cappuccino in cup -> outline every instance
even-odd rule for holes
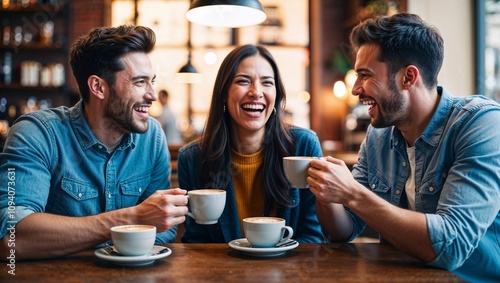
[[[202,224],[207,225],[216,223],[222,214],[225,206],[226,198],[226,191],[218,189],[198,189],[194,190],[188,191],[189,206],[190,210],[187,215],[193,218],[197,224]]]
[[[148,225],[123,225],[121,226],[116,226],[111,228],[111,238],[114,246],[119,253],[125,256],[139,256],[144,255],[150,251],[153,247],[155,242],[156,236],[156,227]]]
[[[288,240],[292,237],[293,233],[293,229],[290,227],[285,225],[285,220],[281,218],[273,217],[251,217],[243,219],[243,226],[246,239],[250,243],[252,247],[259,248],[271,248],[276,247],[277,244],[284,242]]]

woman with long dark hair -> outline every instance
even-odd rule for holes
[[[288,125],[284,122],[283,118],[286,96],[285,91],[276,62],[268,50],[261,46],[245,45],[236,48],[224,59],[218,72],[214,86],[211,104],[205,128],[200,139],[180,148],[178,160],[178,175],[180,187],[187,190],[203,188],[214,188],[226,190],[227,196],[225,209],[217,224],[209,225],[196,224],[193,219],[187,217],[185,224],[185,232],[181,238],[183,242],[228,242],[242,237],[241,223],[243,218],[255,216],[276,216],[286,219],[286,224],[294,229],[293,238],[300,242],[322,242],[324,238],[315,210],[315,196],[307,189],[292,188],[284,175],[282,161],[283,157],[292,155],[313,156],[322,156],[319,139],[313,131]]]

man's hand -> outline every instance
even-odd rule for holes
[[[185,221],[185,216],[188,211],[187,205],[188,201],[186,194],[186,191],[179,188],[164,190],[159,190],[157,191],[140,204],[135,207],[137,215],[137,222],[141,224],[147,224],[156,226],[158,232],[163,232]]]

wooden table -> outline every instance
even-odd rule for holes
[[[0,282],[137,282],[141,283],[160,282],[255,282],[263,283],[274,282],[440,282],[464,282],[448,271],[429,267],[386,244],[363,243],[357,244],[303,244],[281,256],[270,258],[262,258],[246,256],[224,244],[189,244],[176,243],[165,245],[173,251],[170,256],[155,261],[152,265],[144,267],[122,267],[97,258],[92,249],[64,258],[45,260],[15,262],[15,276],[8,273],[10,269],[4,261],[1,267]]]

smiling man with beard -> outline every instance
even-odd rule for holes
[[[98,28],[78,39],[71,51],[70,63],[80,91],[81,99],[74,107],[62,107],[30,113],[19,118],[10,131],[0,161],[0,234],[2,238],[0,253],[3,260],[14,251],[16,259],[36,259],[63,256],[104,244],[110,239],[110,228],[117,225],[134,224],[149,224],[157,227],[156,243],[172,242],[176,235],[176,225],[184,222],[187,211],[186,191],[178,188],[170,189],[170,158],[164,134],[158,122],[148,115],[149,107],[157,98],[153,87],[155,76],[148,54],[154,47],[155,35],[150,28],[138,26],[122,26],[111,28]],[[15,247],[9,244],[9,226],[15,223]],[[8,197],[15,187],[15,201]]]
[[[397,14],[393,16],[369,19],[356,26],[351,33],[351,42],[356,52],[355,70],[358,76],[352,91],[368,109],[371,122],[359,152],[359,158],[351,173],[343,161],[330,157],[312,161],[307,180],[318,201],[317,208],[318,217],[330,240],[336,242],[348,242],[358,236],[367,224],[379,233],[383,242],[388,242],[405,252],[432,266],[448,269],[470,282],[500,282],[500,105],[484,96],[454,97],[436,82],[443,60],[443,41],[438,31],[424,23],[418,16],[410,14]]]

